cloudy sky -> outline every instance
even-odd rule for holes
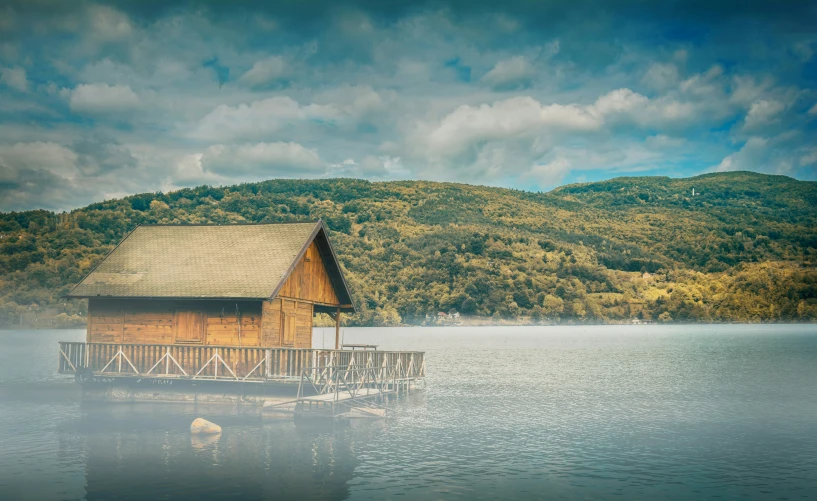
[[[817,4],[805,2],[703,1],[662,3],[651,1],[512,1],[393,2],[279,1],[275,7],[257,8],[254,2],[73,2],[31,0],[0,2],[0,210],[69,209],[109,197],[207,184],[218,185],[275,178],[361,177],[372,180],[417,179],[465,182],[543,191],[565,183],[599,180],[624,175],[688,176],[712,171],[749,170],[817,180]]]

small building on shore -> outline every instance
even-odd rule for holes
[[[322,312],[334,317],[338,333],[341,312],[356,312],[350,293],[323,223],[319,221],[308,223],[220,225],[147,225],[137,227],[89,274],[66,297],[88,299],[87,342],[129,344],[312,348],[313,315]]]

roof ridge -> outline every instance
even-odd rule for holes
[[[276,226],[296,224],[315,225],[323,220],[320,218],[315,220],[301,221],[292,221],[260,223],[252,222],[234,222],[222,224],[214,223],[167,223],[145,224],[141,224],[136,227],[224,227],[247,226]]]

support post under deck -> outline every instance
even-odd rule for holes
[[[335,327],[336,331],[335,342],[335,350],[340,349],[340,308],[338,308],[335,315]]]

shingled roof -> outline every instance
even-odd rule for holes
[[[322,221],[306,223],[253,224],[241,225],[146,225],[137,227],[87,276],[66,296],[74,298],[102,297],[130,298],[264,299],[274,297],[314,239],[341,304],[352,304],[351,297]]]

